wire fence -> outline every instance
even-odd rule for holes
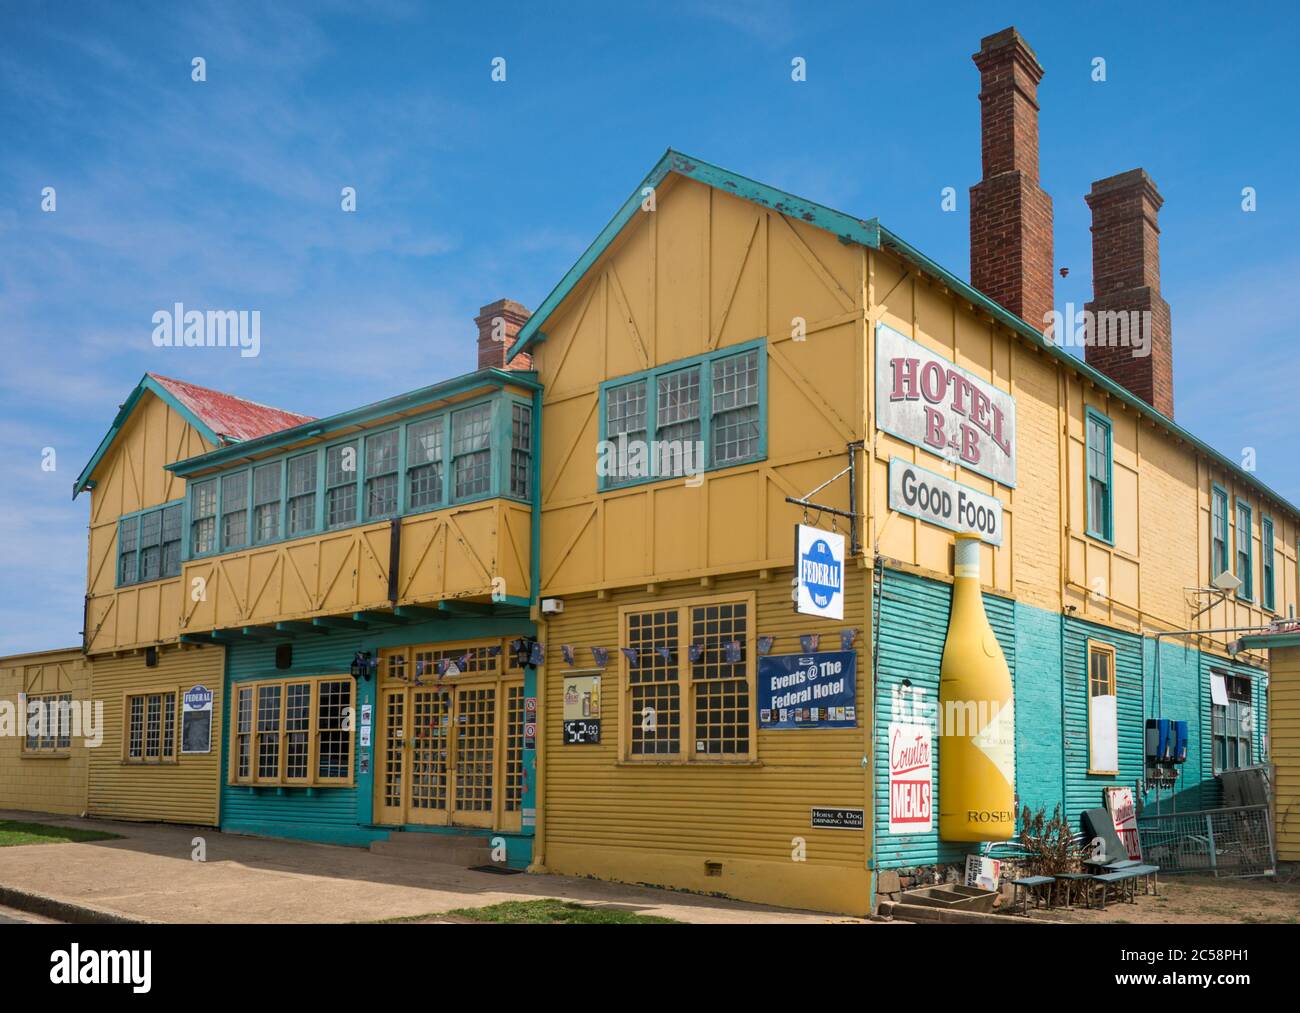
[[[1249,805],[1194,812],[1164,814],[1144,813],[1137,818],[1143,860],[1160,866],[1161,873],[1206,873],[1223,877],[1253,877],[1273,875],[1277,868],[1269,805]]]

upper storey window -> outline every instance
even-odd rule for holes
[[[181,559],[182,503],[176,502],[126,516],[118,521],[117,587],[179,576]]]
[[[1108,542],[1113,541],[1113,459],[1111,422],[1107,417],[1089,408],[1086,413],[1087,515],[1087,534]]]

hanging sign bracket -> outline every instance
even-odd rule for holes
[[[856,461],[857,451],[864,447],[863,441],[855,441],[847,444],[846,451],[848,458],[848,466],[801,498],[785,497],[786,502],[803,508],[806,521],[809,511],[814,511],[848,519],[850,526],[850,555],[855,556],[860,555],[859,518],[857,504],[857,470]],[[849,507],[847,511],[814,502],[811,498],[847,474],[849,481]]]

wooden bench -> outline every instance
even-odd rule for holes
[[[1030,876],[1012,880],[1013,892],[1012,911],[1016,910],[1023,889],[1023,901],[1022,912],[1027,914],[1029,897],[1033,895],[1035,902],[1035,909],[1039,908],[1042,898],[1042,887],[1054,885],[1055,879],[1050,876]],[[1050,891],[1048,901],[1050,907]]]

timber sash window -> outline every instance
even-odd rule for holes
[[[749,595],[688,600],[664,605],[625,607],[620,612],[624,644],[633,656],[622,653],[623,759],[698,762],[754,759],[756,742],[752,702],[754,673],[752,634],[754,599]]]
[[[399,467],[398,452],[399,430],[394,429],[369,435],[365,441],[365,477],[366,519],[380,519],[394,516],[398,510],[398,475]]]
[[[491,404],[483,404],[452,413],[453,494],[457,499],[485,494],[491,489]]]
[[[1276,611],[1274,568],[1275,561],[1274,528],[1272,519],[1268,517],[1262,517],[1261,603],[1264,608],[1270,611]]]
[[[127,695],[126,700],[126,729],[124,758],[127,762],[142,763],[176,762],[176,722],[177,693],[172,691]]]
[[[1254,600],[1253,580],[1253,553],[1252,514],[1251,507],[1243,501],[1238,500],[1236,506],[1236,575],[1241,582],[1237,592],[1237,598],[1245,600]]]
[[[511,405],[512,417],[510,471],[510,494],[524,499],[528,498],[531,484],[532,439],[531,410],[528,406],[516,403]]]
[[[759,349],[712,362],[712,464],[717,465],[752,459],[760,453],[759,410]]]
[[[1088,774],[1118,774],[1118,702],[1116,687],[1116,652],[1114,646],[1106,643],[1089,641],[1087,647],[1088,671],[1088,717],[1089,751]]]
[[[316,521],[317,455],[315,451],[290,458],[287,464],[287,500],[286,535],[291,537],[315,530]]]
[[[119,532],[117,566],[117,585],[121,586],[176,576],[180,573],[181,504],[175,503],[122,518],[119,522]]]
[[[661,375],[657,378],[656,437],[660,447],[659,452],[651,455],[658,477],[679,476],[700,468],[702,455],[696,451],[701,442],[701,418],[700,369],[696,367]]]
[[[72,693],[67,693],[28,695],[26,699],[27,709],[23,748],[24,753],[58,754],[68,751],[71,745],[72,719]]]
[[[233,784],[308,786],[351,785],[352,777],[354,680],[349,676],[319,676],[237,684],[228,781]]]
[[[326,454],[326,481],[325,526],[331,528],[352,524],[357,521],[357,445],[355,441],[328,447]]]
[[[643,447],[647,441],[648,431],[645,380],[607,388],[605,400],[605,438],[614,443],[616,449],[610,474],[605,476],[607,485],[617,485],[639,476],[631,462],[631,449],[639,444]]]
[[[411,510],[427,508],[441,503],[443,498],[443,453],[444,419],[439,417],[411,424],[407,430],[407,508]]]
[[[232,549],[244,547],[248,544],[248,515],[249,473],[244,471],[223,476],[221,482],[221,504],[222,524],[221,537],[223,549]]]
[[[217,479],[210,479],[194,484],[191,505],[191,556],[197,556],[213,551],[216,547]]]
[[[1087,506],[1087,534],[1108,542],[1113,541],[1113,476],[1112,433],[1110,419],[1089,408],[1086,413],[1086,452],[1088,501]]]
[[[253,529],[254,541],[259,544],[276,540],[280,537],[280,526],[282,466],[279,461],[257,467],[253,471]]]
[[[1249,677],[1230,674],[1220,670],[1211,670],[1212,761],[1214,773],[1253,765],[1252,733],[1254,727],[1252,697],[1252,681]]]
[[[1212,564],[1211,580],[1229,570],[1228,532],[1229,528],[1228,507],[1228,496],[1225,490],[1216,485],[1212,489],[1211,512],[1211,556]]]

